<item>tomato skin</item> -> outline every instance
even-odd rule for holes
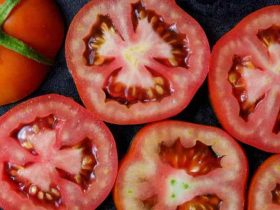
[[[38,117],[44,117],[53,114],[60,119],[67,122],[64,126],[59,126],[56,135],[60,142],[64,137],[64,130],[72,131],[70,137],[65,136],[72,144],[78,140],[85,138],[91,138],[96,147],[98,164],[95,166],[96,178],[91,184],[88,189],[84,191],[77,187],[74,201],[69,194],[63,197],[64,204],[59,207],[55,207],[40,205],[34,202],[24,195],[14,190],[3,176],[0,177],[1,186],[0,193],[0,208],[18,210],[25,209],[62,209],[64,210],[73,208],[82,210],[85,209],[96,209],[107,196],[110,192],[113,186],[117,174],[118,164],[116,145],[113,137],[110,131],[103,122],[99,121],[90,113],[71,99],[60,95],[50,94],[31,99],[17,106],[10,110],[0,118],[0,125],[1,129],[0,134],[1,138],[0,145],[1,154],[0,155],[0,169],[2,173],[4,169],[3,166],[5,162],[14,161],[20,164],[32,159],[30,155],[25,152],[25,157],[18,158],[16,154],[20,151],[18,147],[14,147],[17,141],[6,142],[5,140],[9,139],[12,131],[18,127],[32,121]],[[68,180],[61,180],[60,190],[66,190],[67,186]],[[106,181],[105,186],[100,185],[104,179]],[[35,156],[34,162],[41,162]],[[60,180],[56,176],[53,180]],[[7,195],[14,200],[7,199]],[[106,169],[106,178],[103,177]],[[72,160],[64,160],[70,162]],[[63,193],[66,195],[66,191]]]
[[[153,209],[178,209],[173,205],[166,205],[167,201],[163,198],[161,193],[165,194],[167,189],[162,179],[167,179],[174,174],[180,177],[183,171],[167,167],[158,162],[158,158],[159,148],[154,145],[171,144],[173,138],[181,138],[181,142],[190,146],[194,144],[188,141],[198,140],[208,145],[212,145],[211,139],[220,139],[214,142],[216,146],[227,142],[231,144],[224,147],[225,150],[219,148],[219,155],[223,156],[224,152],[228,155],[236,155],[237,159],[233,158],[236,162],[232,162],[227,166],[234,165],[239,165],[240,172],[236,171],[230,174],[236,180],[231,183],[227,182],[226,186],[233,186],[228,190],[232,192],[227,199],[225,195],[219,194],[219,196],[223,196],[224,202],[221,206],[221,210],[229,210],[244,209],[244,200],[245,190],[248,172],[248,165],[244,152],[234,140],[224,132],[216,128],[177,121],[164,121],[156,123],[150,124],[139,131],[134,138],[128,152],[121,163],[113,194],[116,208],[122,210],[131,209],[132,205],[136,209],[146,209],[140,203],[138,207],[138,202],[145,194],[157,196],[157,202]],[[204,176],[191,178],[190,185],[195,185],[196,180],[204,180],[204,185],[207,185],[207,178],[212,179],[219,177],[220,180],[224,179],[223,175],[214,174],[221,168],[219,168]],[[207,189],[194,190],[195,194],[191,195],[187,195],[187,201],[192,199],[195,195],[206,194],[210,194],[218,191]],[[134,184],[141,188],[140,192],[133,188]],[[214,188],[217,189],[217,184],[222,188],[222,183],[216,183]],[[130,189],[134,190],[135,194],[129,194]],[[147,181],[149,184],[138,184]],[[231,167],[225,166],[229,172]],[[234,197],[233,201],[231,202],[229,197]],[[162,170],[153,168],[162,168]],[[235,194],[237,189],[238,195]],[[131,202],[135,199],[135,203]],[[180,204],[184,203],[181,200]],[[180,157],[176,156],[175,159]],[[148,167],[151,171],[147,170]],[[205,140],[203,136],[205,134]]]
[[[86,4],[74,18],[67,33],[65,50],[66,52],[66,59],[69,70],[73,77],[80,96],[86,107],[98,116],[98,118],[107,122],[121,125],[130,124],[139,124],[161,120],[176,115],[186,107],[190,102],[192,98],[205,79],[209,68],[210,47],[204,31],[199,24],[173,1],[162,1],[162,11],[159,9],[156,1],[146,1],[147,9],[153,10],[163,17],[168,23],[178,22],[177,27],[180,32],[186,33],[191,53],[189,60],[190,68],[186,69],[180,68],[171,69],[170,72],[165,73],[165,67],[161,66],[158,69],[162,68],[161,73],[172,81],[175,91],[170,97],[163,98],[161,101],[142,103],[139,102],[128,107],[113,100],[107,102],[105,94],[102,87],[111,73],[110,70],[123,65],[121,58],[114,63],[107,66],[95,68],[89,66],[85,66],[86,58],[84,57],[84,45],[82,37],[86,37],[90,34],[90,30],[94,24],[96,12],[95,7],[103,8],[106,11],[96,10],[107,14],[112,15],[113,21],[120,19],[117,15],[110,13],[112,6],[104,1],[93,0]],[[128,24],[129,28],[126,37],[131,35],[131,41],[137,40],[137,35],[133,34],[133,30],[131,20]],[[119,0],[114,3],[119,4],[125,4],[139,2],[134,0],[130,1]],[[175,20],[169,15],[170,7],[173,15],[180,14],[180,19],[179,17]],[[192,32],[187,31],[184,23],[193,28]],[[172,78],[172,71],[179,73]],[[130,13],[124,17],[131,17]],[[127,10],[131,10],[126,6]]]
[[[279,209],[279,204],[276,204],[272,202],[272,192],[275,188],[278,183],[279,185],[279,171],[280,159],[280,155],[274,155],[265,160],[262,164],[258,169],[254,176],[250,185],[249,191],[248,202],[248,210],[256,210],[260,209],[265,210],[275,210]]]
[[[62,16],[54,0],[36,1],[38,0],[22,0],[14,9],[3,25],[3,30],[10,35],[20,39],[45,56],[49,58],[54,59],[63,42],[64,34],[64,25]],[[1,47],[0,74],[0,105],[2,105],[14,102],[28,95],[36,89],[37,89],[44,79],[49,71],[49,67],[24,57],[3,47]],[[0,4],[4,2],[4,0],[0,0]]]
[[[208,79],[209,92],[212,106],[217,117],[221,124],[233,137],[242,142],[267,152],[279,153],[280,149],[279,138],[279,133],[274,133],[273,128],[277,122],[277,115],[279,111],[280,98],[279,89],[276,84],[279,79],[273,72],[268,71],[269,67],[265,65],[270,58],[267,54],[268,50],[264,45],[257,37],[259,31],[267,29],[273,25],[278,25],[280,14],[280,7],[278,5],[265,7],[250,14],[238,23],[235,27],[220,38],[213,48],[210,64],[210,69]],[[252,60],[253,64],[262,70],[265,69],[269,77],[268,84],[264,89],[264,99],[259,102],[254,110],[249,116],[248,120],[244,120],[240,115],[240,107],[237,100],[234,96],[232,87],[228,80],[228,74],[233,64],[233,58],[235,55],[242,56],[249,56]],[[254,81],[255,84],[262,83],[259,81]],[[267,17],[273,16],[272,19]]]

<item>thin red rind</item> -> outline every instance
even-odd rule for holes
[[[252,146],[264,151],[268,152],[279,153],[280,151],[280,147],[278,148],[273,147],[273,145],[268,145],[260,144],[257,140],[263,137],[257,136],[252,137],[254,138],[249,138],[240,134],[238,130],[233,127],[230,121],[226,116],[227,114],[221,108],[221,98],[217,97],[218,91],[214,80],[215,76],[215,72],[214,70],[216,67],[217,57],[219,53],[220,48],[225,45],[235,37],[239,37],[246,33],[243,28],[248,25],[249,22],[253,21],[255,17],[261,14],[268,12],[271,10],[278,9],[280,14],[280,6],[272,5],[274,6],[269,6],[258,10],[250,14],[244,18],[232,29],[220,38],[214,46],[212,52],[210,60],[210,68],[208,78],[208,83],[210,100],[215,113],[219,121],[225,130],[226,130],[234,137],[238,140],[244,143]],[[232,92],[228,93],[232,95]]]
[[[68,68],[73,77],[78,90],[80,96],[83,102],[88,109],[92,112],[97,115],[99,119],[114,124],[125,125],[140,124],[162,120],[173,116],[181,112],[185,108],[186,108],[195,94],[206,78],[207,74],[209,70],[210,48],[206,35],[203,29],[198,22],[177,5],[174,0],[166,2],[170,4],[170,8],[175,9],[183,16],[182,20],[189,22],[198,26],[197,37],[200,37],[200,40],[203,40],[204,46],[204,50],[207,51],[206,55],[203,60],[204,64],[204,68],[201,72],[199,78],[194,85],[197,87],[193,89],[193,92],[189,92],[190,98],[186,98],[184,102],[180,104],[175,108],[167,112],[163,113],[158,112],[153,115],[149,115],[139,120],[139,118],[135,117],[128,120],[124,120],[120,118],[113,118],[105,113],[100,114],[96,112],[94,106],[90,100],[86,92],[87,87],[85,87],[83,81],[78,79],[78,77],[73,69],[76,69],[75,64],[70,61],[70,48],[69,44],[73,39],[74,33],[73,31],[78,27],[75,27],[77,23],[83,16],[86,11],[90,9],[94,5],[96,0],[93,0],[84,6],[74,18],[69,27],[69,30],[66,37],[65,51],[65,55]],[[186,69],[186,71],[195,71],[195,69]],[[86,37],[89,34],[85,34]],[[142,113],[143,116],[146,113]]]
[[[118,176],[113,191],[113,197],[115,205],[118,210],[124,210],[122,200],[120,196],[120,190],[117,186],[118,181],[122,179],[122,175],[121,172],[127,168],[127,167],[134,158],[135,160],[135,155],[140,147],[141,147],[141,142],[144,137],[145,137],[146,133],[148,133],[155,130],[159,130],[156,127],[164,125],[167,127],[173,126],[176,127],[176,125],[182,125],[187,127],[197,129],[195,130],[203,129],[217,133],[218,133],[224,136],[227,140],[231,142],[234,149],[238,151],[240,153],[240,157],[243,157],[243,162],[242,160],[244,170],[246,175],[245,175],[241,181],[241,185],[238,187],[242,188],[242,190],[244,193],[243,197],[245,197],[245,192],[249,169],[248,171],[248,164],[244,150],[237,144],[235,140],[222,130],[214,127],[195,124],[179,121],[168,120],[164,121],[152,123],[146,126],[139,131],[134,137],[131,142],[131,144],[128,152],[124,158],[122,159],[120,163]]]
[[[269,167],[272,165],[274,165],[275,162],[279,162],[280,157],[279,153],[278,155],[274,155],[270,157],[266,160],[265,161],[257,170],[254,175],[250,184],[250,186],[248,196],[248,210],[254,210],[252,201],[253,202],[255,195],[256,188],[259,183],[259,177],[260,179],[262,175],[267,169]],[[268,203],[272,203],[272,200],[268,202]],[[275,183],[275,187],[276,185],[278,183]]]
[[[101,121],[97,120],[95,116],[90,112],[89,112],[83,107],[77,103],[71,98],[63,96],[56,94],[47,94],[49,95],[40,96],[29,100],[22,103],[11,109],[2,116],[0,118],[0,127],[5,121],[11,117],[16,113],[29,107],[29,105],[40,104],[46,103],[49,101],[54,101],[69,105],[76,111],[80,114],[84,115],[85,118],[90,119],[94,122],[107,137],[107,141],[109,141],[112,146],[111,154],[109,155],[112,155],[113,159],[110,160],[114,162],[114,164],[112,164],[113,169],[113,173],[109,175],[112,176],[111,182],[109,183],[104,191],[103,195],[98,198],[97,201],[94,206],[90,207],[93,209],[97,208],[106,198],[110,192],[113,187],[117,175],[118,163],[118,158],[116,146],[114,138],[110,131],[105,124]],[[7,207],[3,206],[1,206],[5,209],[9,209]],[[86,193],[85,195],[82,199],[86,199]],[[34,115],[36,115],[36,113],[30,112]],[[21,202],[24,202],[24,197]]]

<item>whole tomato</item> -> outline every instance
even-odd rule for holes
[[[54,59],[64,39],[64,25],[62,16],[54,0],[46,0],[42,1],[34,0],[20,0],[11,10],[3,24],[1,32],[19,40],[41,55],[51,60]],[[50,66],[32,59],[6,47],[2,36],[0,36],[0,64],[0,105],[7,104],[18,100],[26,96],[36,89],[42,82],[46,76],[50,68]],[[7,11],[1,8],[16,1],[6,0],[0,0],[0,16]]]

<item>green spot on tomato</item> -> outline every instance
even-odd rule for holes
[[[173,184],[173,187],[176,183],[176,180],[174,179],[173,178],[170,182],[172,186]]]
[[[188,189],[189,187],[190,186],[186,183],[183,183],[183,187],[184,189]]]

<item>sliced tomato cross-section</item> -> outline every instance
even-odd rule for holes
[[[9,210],[21,210],[26,209],[30,210],[49,209],[95,209],[105,198],[111,190],[117,173],[117,154],[114,140],[110,132],[102,122],[95,120],[91,114],[72,100],[62,96],[56,95],[48,95],[32,99],[22,104],[11,110],[0,118],[0,168],[1,172],[0,179],[0,207]]]
[[[250,188],[249,193],[248,210],[260,210],[258,209],[267,210],[276,210],[280,209],[280,155],[274,155],[264,162],[260,167],[254,176]]]
[[[209,85],[211,100],[215,111],[221,123],[229,133],[239,140],[262,150],[273,152],[280,152],[280,82],[280,64],[279,60],[280,56],[280,6],[270,6],[257,11],[244,18],[237,26],[221,38],[214,46],[209,76]]]
[[[189,210],[193,209],[200,210],[204,209],[223,210],[239,210],[244,209],[244,193],[247,176],[247,161],[243,152],[237,143],[233,139],[220,129],[176,121],[164,121],[144,127],[135,137],[128,153],[122,163],[119,172],[114,191],[114,198],[117,209],[122,210],[141,209],[164,210]]]
[[[136,124],[160,120],[175,115],[187,106],[197,90],[204,80],[208,71],[209,55],[209,46],[204,32],[197,22],[175,4],[174,0],[162,0],[159,5],[158,0],[120,0],[114,1],[92,0],[76,16],[71,24],[66,41],[66,58],[69,69],[73,76],[80,95],[87,108],[97,114],[99,118],[108,122],[119,124]]]

